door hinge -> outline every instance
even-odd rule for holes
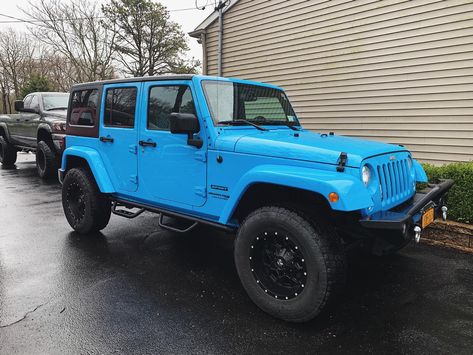
[[[206,187],[202,186],[195,186],[194,189],[195,194],[200,195],[198,196],[206,197]]]
[[[130,145],[129,148],[129,152],[133,154],[137,154],[137,145]]]
[[[138,184],[138,176],[136,175],[130,175],[130,179],[129,177],[130,182],[135,183],[133,184]]]
[[[205,151],[196,151],[195,154],[195,159],[198,160],[203,161],[201,162],[206,162],[207,160],[207,152]]]

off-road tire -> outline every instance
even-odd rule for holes
[[[36,165],[38,174],[42,179],[46,180],[51,178],[57,176],[57,158],[55,153],[53,149],[44,141],[39,141],[36,152]]]
[[[17,150],[14,145],[10,144],[3,136],[0,136],[0,162],[3,166],[8,167],[12,167],[15,163],[17,159]]]
[[[254,303],[264,311],[277,318],[293,322],[304,322],[312,319],[319,314],[344,286],[346,275],[346,259],[340,239],[334,229],[326,225],[310,220],[301,213],[282,207],[271,206],[261,208],[248,215],[239,228],[235,243],[234,257],[237,271],[243,286]],[[292,241],[303,257],[304,267],[306,274],[302,291],[291,298],[287,299],[265,289],[265,285],[257,279],[257,275],[253,269],[255,261],[250,259],[254,253],[253,244],[260,242],[262,236],[266,241],[265,232],[270,236],[276,234],[279,239],[283,234],[284,238]]]
[[[81,234],[86,234],[100,231],[107,226],[111,215],[111,201],[103,194],[99,190],[93,176],[87,169],[81,168],[73,168],[67,172],[63,183],[62,192],[62,202],[65,215],[69,223],[74,230]]]

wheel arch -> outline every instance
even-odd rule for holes
[[[42,141],[46,142],[49,146],[53,148],[54,147],[52,139],[51,130],[49,126],[47,125],[42,124],[38,127],[37,134],[37,142],[38,144],[41,140]]]
[[[230,223],[247,209],[248,201],[256,201],[268,199],[273,203],[277,200],[282,201],[278,198],[282,192],[284,198],[289,196],[291,201],[299,202],[295,198],[301,199],[306,205],[317,201],[317,205],[335,211],[350,212],[370,207],[374,205],[371,197],[361,181],[350,175],[342,173],[301,167],[274,165],[266,165],[254,168],[241,177],[233,190],[231,196],[221,214],[220,223]],[[328,201],[328,196],[332,191],[339,195],[339,201],[332,203]],[[257,206],[261,204],[257,202],[253,205]]]
[[[99,153],[94,149],[87,147],[72,147],[66,149],[63,154],[61,169],[66,175],[69,169],[81,167],[88,169],[92,174],[101,193],[111,193],[115,192],[113,185],[104,165]]]

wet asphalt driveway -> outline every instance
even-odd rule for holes
[[[160,230],[155,215],[145,214],[133,220],[113,216],[108,227],[99,235],[80,236],[72,232],[63,215],[61,204],[60,185],[56,182],[44,183],[36,176],[33,156],[21,154],[16,170],[0,169],[0,354],[190,353],[397,353],[473,353],[473,256],[422,245],[409,247],[395,257],[355,260],[351,262],[349,280],[343,296],[324,314],[312,322],[304,324],[290,324],[271,318],[253,305],[240,285],[233,263],[231,236],[216,233],[184,237]]]

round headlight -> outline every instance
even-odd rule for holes
[[[370,168],[366,165],[364,165],[362,169],[362,180],[366,187],[369,183],[371,178],[371,172]]]

